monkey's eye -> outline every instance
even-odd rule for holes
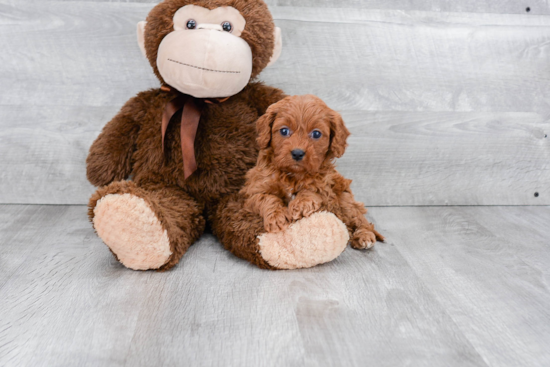
[[[188,21],[186,25],[188,27],[186,28],[191,30],[196,28],[197,24],[195,20],[191,19],[189,20]]]
[[[311,132],[310,136],[315,140],[317,140],[321,138],[322,137],[322,133],[318,130],[315,130]]]
[[[231,32],[233,28],[231,23],[227,21],[222,23],[222,29],[227,32]]]
[[[287,128],[285,127],[280,129],[280,134],[285,137],[286,137],[290,135],[290,130]]]

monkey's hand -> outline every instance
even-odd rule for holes
[[[114,181],[126,179],[130,174],[132,170],[131,161],[139,131],[139,121],[145,114],[143,99],[148,92],[143,92],[131,99],[123,106],[121,110],[103,129],[101,133],[94,142],[90,148],[86,162],[87,168],[87,179],[95,186],[101,186],[106,185]]]

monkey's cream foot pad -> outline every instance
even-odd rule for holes
[[[334,214],[326,212],[320,212],[298,221],[282,232],[268,233],[259,236],[259,246],[262,257],[271,265],[279,269],[288,269],[307,268],[334,260],[345,250],[349,240],[349,234],[344,223],[337,218]]]
[[[167,232],[162,226],[155,214],[144,200],[131,194],[112,194],[104,197],[99,201],[94,209],[94,215],[93,224],[99,236],[117,257],[122,264],[130,269],[139,270],[158,269],[167,262],[172,254]]]

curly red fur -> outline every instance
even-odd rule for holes
[[[245,208],[251,212],[258,214],[263,218],[265,229],[270,232],[282,231],[292,222],[322,210],[333,212],[346,224],[350,233],[351,245],[355,248],[366,248],[378,241],[384,239],[365,218],[366,210],[363,204],[355,201],[350,188],[351,180],[346,179],[337,172],[333,163],[334,158],[341,157],[344,153],[349,133],[340,115],[331,109],[320,99],[312,95],[288,97],[271,106],[257,122],[258,142],[261,149],[256,166],[247,173],[247,181],[240,193],[246,198]],[[300,150],[306,153],[301,160],[294,159],[291,152],[296,150]],[[280,129],[288,129],[290,136],[283,136]],[[321,138],[315,138],[313,131],[321,132]]]

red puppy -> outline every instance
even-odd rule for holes
[[[311,95],[288,97],[270,106],[266,113],[257,122],[258,142],[260,149],[257,165],[247,173],[247,181],[241,192],[246,198],[245,208],[263,217],[265,229],[269,232],[282,231],[291,223],[318,211],[328,211],[333,213],[345,223],[350,234],[352,247],[359,249],[371,248],[377,240],[385,240],[365,218],[366,210],[363,204],[355,201],[350,188],[351,181],[341,176],[334,167],[333,160],[342,156],[347,145],[346,140],[349,134],[340,115],[331,109],[318,97]]]

